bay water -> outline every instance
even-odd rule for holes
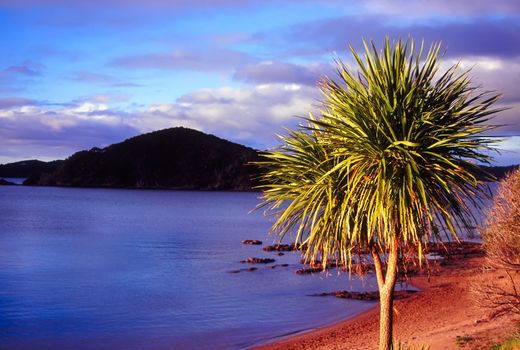
[[[332,297],[315,297],[310,294],[343,290],[357,291],[378,289],[371,275],[362,281],[334,272],[327,274],[298,275],[294,272],[301,267],[299,252],[287,252],[282,257],[273,252],[264,252],[261,247],[241,244],[243,239],[259,239],[270,245],[278,239],[268,234],[272,220],[259,211],[250,212],[259,202],[257,193],[60,188],[46,187],[4,186],[0,188],[0,349],[244,349],[270,342],[287,335],[308,330],[351,317],[373,306],[372,302],[345,300]],[[248,257],[272,258],[277,260],[273,264],[254,265],[258,270],[245,271],[253,265],[240,263]]]

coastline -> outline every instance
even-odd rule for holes
[[[500,271],[481,272],[484,261],[484,257],[451,258],[444,266],[440,264],[432,265],[430,282],[426,275],[412,276],[408,283],[418,288],[419,292],[395,301],[394,308],[394,336],[397,342],[413,346],[430,345],[430,350],[453,349],[485,349],[492,344],[503,340],[515,330],[516,324],[512,316],[505,316],[492,320],[488,319],[488,311],[477,306],[469,286],[477,281],[501,279]],[[320,328],[280,339],[272,343],[255,347],[254,350],[269,350],[348,349],[363,350],[376,349],[379,329],[379,310],[377,306],[352,318]]]

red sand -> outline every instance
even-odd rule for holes
[[[497,271],[482,273],[483,258],[454,259],[449,266],[435,267],[430,281],[424,276],[412,277],[410,282],[422,291],[395,302],[394,338],[404,344],[417,346],[429,344],[430,350],[463,349],[486,349],[492,344],[503,340],[515,330],[516,324],[513,316],[506,316],[491,320],[488,316],[488,311],[477,306],[470,287],[472,282],[483,278],[489,281],[496,281],[502,274]],[[339,349],[357,350],[366,349],[377,349],[378,329],[378,306],[352,319],[261,347],[256,350],[268,350]],[[466,337],[464,342],[460,337]]]

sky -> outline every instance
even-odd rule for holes
[[[0,0],[0,163],[31,159],[63,159],[80,150],[106,146],[143,133],[176,126],[189,127],[258,149],[267,149],[280,144],[275,135],[295,126],[310,112],[317,110],[321,96],[316,83],[323,76],[335,77],[334,59],[339,58],[349,65],[348,45],[361,50],[362,38],[381,44],[385,37],[424,40],[426,45],[440,41],[445,52],[442,61],[443,68],[458,64],[464,69],[470,69],[474,85],[485,91],[497,91],[503,94],[497,107],[506,107],[491,122],[500,126],[489,135],[501,140],[494,165],[520,164],[520,1],[516,0],[276,0],[88,0]]]

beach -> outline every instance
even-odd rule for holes
[[[489,311],[477,305],[471,285],[478,282],[502,280],[505,274],[499,271],[483,269],[485,257],[460,257],[432,266],[430,279],[426,274],[411,277],[407,282],[421,290],[394,303],[394,339],[403,344],[415,346],[430,345],[430,350],[461,349],[487,349],[491,345],[502,341],[515,331],[517,324],[512,315],[489,319]],[[368,349],[377,349],[379,313],[378,306],[351,319],[281,340],[255,349],[260,350],[349,349],[357,350]]]

